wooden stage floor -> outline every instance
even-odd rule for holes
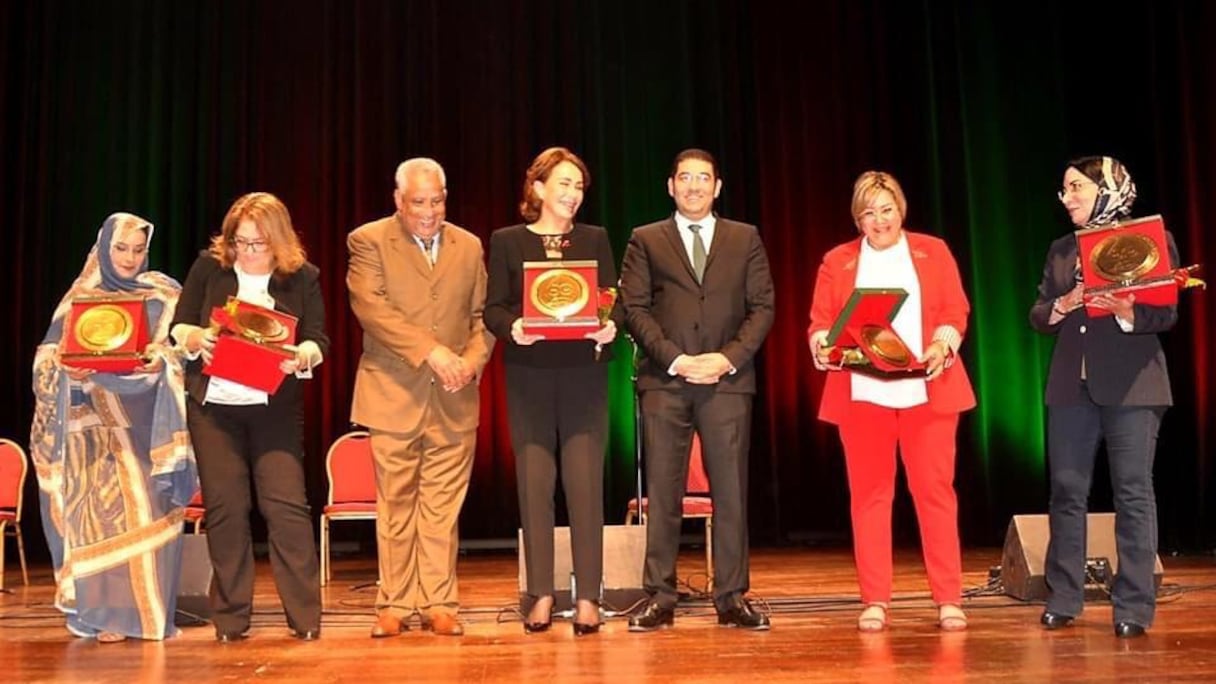
[[[769,633],[751,633],[717,627],[711,604],[694,599],[680,605],[675,628],[651,634],[630,634],[622,617],[609,620],[601,634],[574,639],[568,621],[558,620],[550,633],[525,635],[514,613],[518,569],[514,553],[475,552],[461,558],[459,569],[467,634],[463,638],[437,637],[414,628],[398,638],[370,640],[375,573],[373,557],[338,559],[334,582],[324,589],[323,639],[304,643],[289,637],[266,564],[259,563],[253,635],[248,641],[227,645],[216,644],[210,625],[183,629],[180,636],[162,643],[133,641],[110,645],[70,637],[51,605],[49,568],[35,568],[29,588],[23,588],[11,554],[5,579],[11,592],[0,596],[0,682],[221,682],[268,681],[329,682],[701,682],[899,682],[1006,681],[1011,682],[1216,681],[1216,562],[1210,557],[1164,559],[1166,572],[1156,624],[1145,639],[1120,640],[1113,637],[1109,602],[1092,602],[1073,629],[1045,633],[1036,622],[1042,607],[1001,596],[977,596],[966,601],[971,629],[962,633],[941,633],[936,626],[919,557],[913,549],[896,553],[896,599],[890,631],[873,635],[856,632],[857,596],[849,550],[781,549],[752,552],[752,595],[766,602],[774,625]],[[967,551],[964,561],[966,587],[982,587],[1001,553],[992,549]],[[681,556],[681,574],[693,586],[704,587],[703,557],[691,550]]]

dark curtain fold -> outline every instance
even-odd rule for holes
[[[672,155],[690,145],[715,152],[725,184],[718,206],[723,215],[759,224],[769,250],[778,297],[778,319],[761,357],[750,486],[753,536],[758,544],[847,539],[848,497],[836,430],[814,420],[822,379],[811,366],[804,333],[816,265],[827,248],[856,235],[847,209],[853,177],[870,167],[889,170],[903,182],[909,201],[908,226],[945,236],[959,260],[974,310],[964,352],[981,404],[961,421],[958,480],[964,538],[971,543],[999,542],[1010,514],[1046,510],[1042,384],[1051,342],[1031,332],[1025,321],[1048,242],[1070,228],[1054,196],[1068,157],[1110,152],[1130,165],[1141,190],[1137,213],[1163,213],[1187,262],[1216,263],[1204,230],[1216,115],[1215,11],[1206,3],[1133,1],[1119,14],[1051,3],[889,2],[591,2],[247,2],[0,3],[0,213],[10,225],[2,262],[9,276],[9,338],[0,350],[0,434],[25,442],[31,409],[30,368],[34,347],[105,216],[120,209],[148,216],[158,225],[152,267],[180,277],[238,195],[264,189],[284,198],[322,279],[335,347],[308,395],[306,410],[311,499],[325,500],[323,454],[347,423],[361,333],[347,305],[345,233],[391,211],[392,172],[401,159],[434,156],[449,172],[449,219],[483,236],[514,221],[523,171],[537,151],[553,143],[571,147],[589,163],[593,180],[580,218],[607,226],[620,259],[630,228],[671,212],[664,182]],[[1166,339],[1177,403],[1164,422],[1156,470],[1163,546],[1171,549],[1210,548],[1214,520],[1212,294],[1183,294],[1181,323]],[[483,381],[482,424],[473,481],[461,523],[466,538],[512,538],[516,524],[514,469],[505,420],[501,365],[496,358]],[[633,399],[626,341],[613,369],[606,519],[620,520],[634,485]],[[914,536],[914,514],[902,494],[895,515],[903,538]],[[1109,485],[1097,483],[1094,503],[1109,505]]]

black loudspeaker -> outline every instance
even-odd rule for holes
[[[1006,594],[1024,601],[1046,600],[1048,591],[1045,580],[1045,558],[1050,532],[1048,515],[1014,515],[1009,524],[1003,550],[1000,571],[1000,578]],[[1087,545],[1086,558],[1087,586],[1085,594],[1087,601],[1106,598],[1118,564],[1113,513],[1095,513],[1087,515]],[[1159,589],[1163,576],[1163,568],[1159,556],[1155,560],[1154,581]]]
[[[605,525],[603,539],[603,605],[605,610],[611,612],[625,609],[648,596],[643,588],[642,579],[646,545],[646,528],[642,525]],[[572,586],[572,561],[569,527],[556,527],[554,531],[554,568],[555,610],[562,613],[573,608]],[[518,579],[521,598],[526,592],[526,552],[521,529],[518,533]]]
[[[209,594],[213,573],[205,534],[183,534],[182,559],[176,603],[175,623],[179,626],[192,626],[200,624],[210,618],[212,613]]]

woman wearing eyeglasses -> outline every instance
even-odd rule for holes
[[[329,342],[324,330],[325,314],[316,267],[308,262],[285,205],[269,193],[250,193],[238,199],[225,215],[220,232],[192,266],[184,285],[171,334],[190,354],[186,372],[188,426],[197,456],[214,576],[212,598],[217,639],[223,643],[243,639],[248,635],[253,598],[254,562],[249,516],[254,501],[250,485],[256,490],[258,509],[267,522],[271,567],[292,635],[307,641],[319,637],[321,616],[318,561],[303,469],[301,379],[307,379],[324,358]],[[245,302],[287,313],[298,318],[294,357],[280,362],[283,382],[273,394],[203,372],[212,359],[216,338],[210,328],[212,311],[233,296]]]
[[[898,182],[888,173],[868,170],[855,181],[851,210],[861,236],[828,251],[820,265],[813,295],[808,334],[816,368],[828,371],[819,412],[820,420],[837,425],[844,450],[850,494],[855,558],[863,608],[856,625],[861,632],[876,632],[887,628],[893,581],[891,519],[895,483],[897,447],[905,469],[920,528],[924,558],[939,628],[946,631],[966,630],[967,620],[961,607],[962,571],[954,481],[957,427],[960,413],[975,407],[975,398],[966,372],[957,354],[966,330],[969,305],[954,258],[945,242],[936,237],[902,229],[908,203]],[[836,366],[826,337],[856,288],[901,288],[908,293],[890,326],[906,342],[908,354],[923,362],[925,371],[899,378],[876,378]]]
[[[1049,512],[1050,535],[1045,571],[1050,594],[1041,622],[1046,629],[1069,627],[1083,608],[1088,498],[1099,441],[1105,441],[1116,510],[1118,572],[1112,589],[1114,630],[1119,638],[1142,636],[1155,614],[1154,567],[1157,547],[1156,506],[1152,480],[1153,461],[1160,421],[1172,398],[1166,363],[1157,335],[1172,328],[1177,320],[1176,307],[1139,304],[1133,296],[1102,295],[1083,301],[1078,241],[1072,232],[1054,241],[1048,251],[1037,298],[1028,315],[1033,329],[1056,337],[1045,390],[1048,418],[1048,457],[1051,485]],[[1130,214],[1137,190],[1128,169],[1114,158],[1094,156],[1074,160],[1066,167],[1059,197],[1075,229],[1108,224]],[[1173,236],[1166,232],[1171,268],[1180,262]],[[1084,310],[1086,303],[1114,314],[1092,318]]]

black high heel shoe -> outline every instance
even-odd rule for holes
[[[578,621],[577,616],[577,602],[575,610],[576,615],[572,623],[573,627],[573,632],[576,637],[591,635],[598,633],[603,623],[600,613],[598,604],[595,604],[597,621],[593,623],[583,623]]]
[[[545,596],[536,599],[533,605],[533,609],[537,603],[545,600],[549,600],[549,619],[546,621],[529,621],[526,615],[523,621],[524,633],[529,634],[541,633],[549,630],[552,625],[552,612],[555,602],[553,596]]]

